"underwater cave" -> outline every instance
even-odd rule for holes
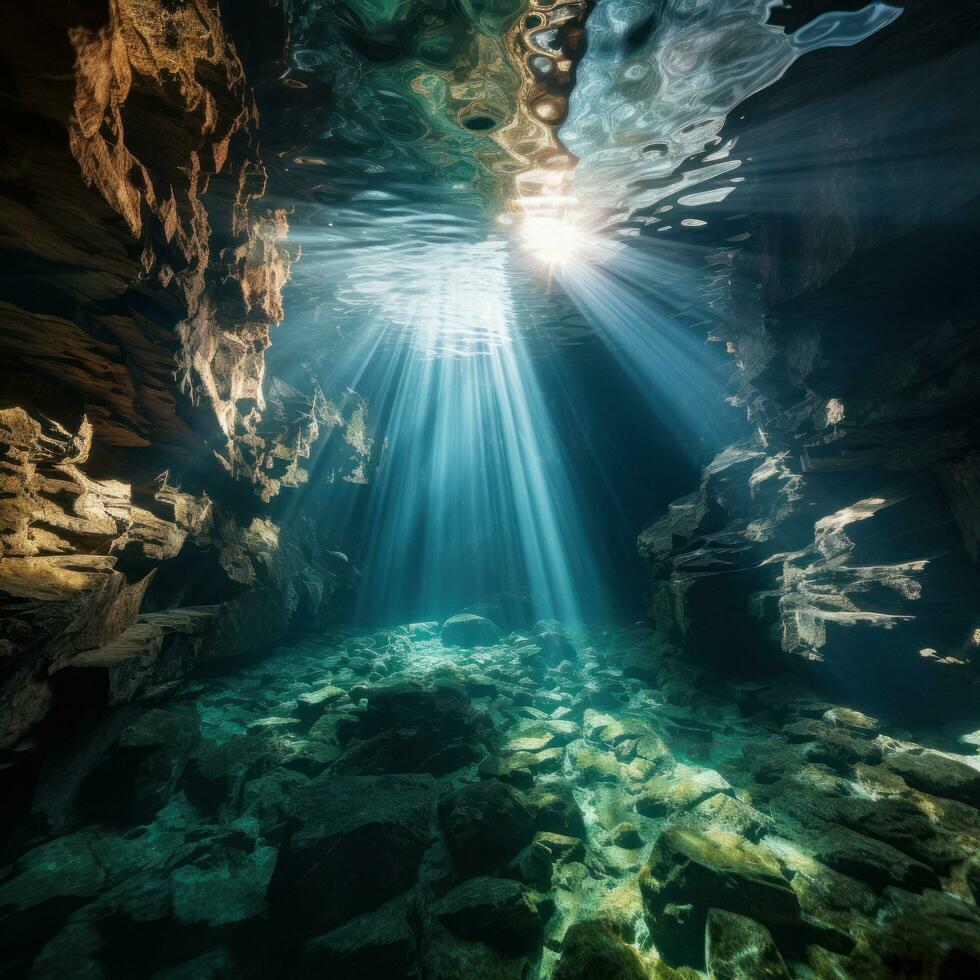
[[[980,4],[960,0],[29,0],[3,5],[0,58],[0,980],[876,980],[980,977]]]

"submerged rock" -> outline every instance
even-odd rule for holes
[[[319,718],[331,704],[347,700],[346,692],[340,688],[331,685],[327,685],[316,690],[300,694],[297,700],[296,715],[305,722],[311,724]]]
[[[705,959],[708,976],[713,980],[789,980],[790,974],[770,933],[763,925],[747,917],[715,908],[708,911],[705,939]]]
[[[192,802],[206,812],[215,812],[223,803],[235,807],[239,804],[245,783],[261,776],[277,766],[280,760],[280,753],[272,739],[248,735],[238,735],[221,744],[209,739],[202,740],[191,756],[184,777],[183,785]]]
[[[672,821],[672,825],[679,828],[700,831],[711,829],[722,830],[736,834],[756,843],[766,833],[774,828],[774,820],[745,803],[726,793],[719,792],[703,800],[691,809],[676,815]]]
[[[800,914],[798,899],[783,876],[779,864],[769,852],[735,834],[722,831],[696,832],[669,828],[657,838],[647,864],[641,873],[640,880],[650,931],[660,953],[670,962],[700,966],[704,954],[703,939],[708,908],[717,908],[747,915],[767,925],[780,925],[798,921]]]
[[[579,838],[549,831],[538,831],[534,838],[535,843],[544,847],[548,850],[554,862],[573,862],[582,861],[585,857],[585,845],[583,840]]]
[[[643,840],[636,825],[628,821],[624,821],[613,828],[610,832],[610,838],[614,844],[620,847],[631,849],[640,848],[643,844]]]
[[[462,688],[444,684],[430,689],[414,683],[399,683],[366,688],[363,693],[367,701],[366,710],[350,723],[351,735],[355,736],[334,768],[336,772],[345,774],[430,772],[437,775],[451,772],[479,758],[482,745],[493,726],[486,716],[473,710]]]
[[[919,977],[960,978],[980,975],[980,915],[976,907],[944,893],[929,892],[919,897],[897,889],[888,889],[886,905],[879,916],[877,927],[867,931],[861,938],[848,960],[848,969],[856,977]]]
[[[562,942],[561,958],[553,975],[556,980],[646,980],[648,973],[637,951],[614,932],[608,924],[602,921],[582,921],[569,926]]]
[[[836,706],[823,713],[822,718],[825,722],[844,728],[857,734],[872,736],[876,735],[880,730],[880,722],[875,718],[853,709]]]
[[[535,830],[564,834],[568,836],[584,838],[586,834],[585,822],[571,787],[566,782],[556,782],[536,787],[525,798],[533,818],[533,826]]]
[[[694,770],[689,767],[682,767],[671,777],[655,777],[647,782],[635,805],[638,813],[651,817],[661,816],[675,811],[692,807],[704,800],[719,793],[734,793],[731,785],[718,773],[713,770]]]
[[[903,753],[887,756],[885,766],[902,777],[908,785],[927,793],[980,807],[980,770],[935,752],[924,752],[920,754]]]
[[[93,770],[82,785],[83,809],[106,819],[142,823],[151,819],[169,800],[199,739],[199,721],[195,714],[153,708],[138,716],[123,729],[114,745],[100,765]]]
[[[432,913],[444,926],[465,939],[480,941],[514,954],[531,950],[541,938],[541,924],[536,906],[520,883],[510,879],[479,877],[465,882],[451,891],[431,908]]]
[[[524,802],[513,789],[496,779],[489,779],[464,786],[441,801],[438,810],[439,824],[445,836],[449,849],[460,868],[472,873],[484,873],[497,868],[529,843],[532,833],[532,816]]]
[[[940,883],[937,875],[932,869],[889,845],[858,833],[837,826],[808,837],[807,843],[813,857],[833,869],[866,882],[879,891],[890,884],[913,891],[920,891],[924,888],[938,888]]]
[[[501,630],[490,620],[478,615],[467,613],[461,613],[449,618],[442,626],[441,638],[444,645],[468,648],[493,645],[501,638]]]
[[[523,955],[513,955],[485,943],[465,939],[435,921],[429,929],[422,959],[421,974],[427,980],[527,980],[530,967],[528,958]]]
[[[553,870],[551,850],[541,841],[534,841],[522,850],[501,870],[501,876],[519,881],[534,888],[540,892],[547,892],[551,887]]]
[[[385,904],[376,910],[359,916],[330,932],[305,943],[299,951],[299,975],[306,980],[316,980],[326,976],[339,980],[360,980],[365,977],[412,978],[417,976],[417,957],[416,938],[408,919],[412,911],[411,893],[407,893]]]
[[[281,843],[275,874],[268,893],[274,915],[287,931],[310,937],[334,927],[353,916],[370,910],[415,884],[421,858],[428,843],[433,782],[429,775],[396,775],[335,778],[325,774],[291,791],[282,808],[294,828]]]

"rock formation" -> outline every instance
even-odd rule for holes
[[[748,215],[740,218],[747,240],[732,256],[734,320],[715,329],[737,360],[731,399],[748,417],[752,435],[722,451],[704,467],[700,486],[642,532],[638,549],[651,568],[651,617],[657,625],[732,672],[778,653],[823,662],[830,678],[875,677],[876,693],[865,694],[878,710],[890,699],[910,708],[919,700],[920,685],[938,684],[954,700],[971,697],[976,653],[977,463],[980,363],[976,325],[980,302],[973,281],[965,282],[958,256],[973,249],[980,182],[968,162],[977,149],[974,133],[955,119],[958,109],[940,94],[976,84],[965,67],[974,54],[961,32],[925,4],[909,3],[894,26],[862,47],[795,65],[778,87],[747,102],[745,119],[732,127],[741,153],[762,160],[776,158],[791,145],[804,163],[790,188],[762,177],[749,193]],[[902,156],[898,148],[938,104],[958,148],[942,163]],[[872,157],[881,162],[873,190],[852,161]],[[897,69],[914,61],[915,98],[906,97],[911,81]],[[820,101],[831,70],[835,101]],[[779,115],[790,104],[800,129]]]
[[[4,372],[0,410],[2,469],[0,591],[5,623],[0,648],[0,745],[9,749],[58,706],[65,721],[86,697],[117,706],[175,679],[205,658],[261,650],[284,634],[296,613],[322,618],[351,571],[301,519],[275,520],[263,508],[281,491],[303,483],[312,446],[324,429],[348,425],[339,410],[315,387],[308,395],[265,373],[270,332],[283,317],[282,291],[299,251],[287,243],[287,212],[268,204],[255,98],[214,2],[200,0],[177,5],[115,0],[107,4],[81,1],[53,8],[11,10],[3,36],[5,132],[0,229]]]

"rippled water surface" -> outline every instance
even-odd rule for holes
[[[513,62],[502,37],[522,7],[500,3],[485,11],[423,3],[340,4],[293,0],[294,37],[287,83],[330,92],[329,107],[317,117],[308,144],[292,156],[291,173],[307,203],[294,201],[293,239],[303,248],[288,303],[292,319],[307,318],[321,354],[357,334],[373,346],[406,343],[425,354],[469,355],[519,334],[539,346],[580,341],[594,332],[586,315],[563,294],[560,280],[574,278],[577,270],[547,268],[549,251],[570,233],[585,240],[573,258],[594,266],[610,265],[625,273],[639,291],[683,279],[705,306],[694,319],[717,317],[715,274],[704,267],[709,245],[717,269],[718,251],[738,248],[737,227],[684,252],[690,232],[712,226],[714,205],[742,194],[737,141],[724,135],[727,118],[750,96],[777,82],[797,58],[823,47],[857,44],[899,16],[900,8],[877,2],[852,12],[822,14],[791,34],[769,22],[771,0],[602,0],[588,18],[588,44],[560,138],[580,160],[573,174],[564,175],[562,204],[547,211],[544,247],[528,250],[511,209],[518,163],[502,146],[496,134],[514,112],[519,93]],[[615,259],[625,242],[630,255]],[[663,247],[664,236],[680,248]]]

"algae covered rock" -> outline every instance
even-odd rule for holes
[[[880,722],[876,718],[855,710],[844,707],[836,706],[823,713],[822,717],[823,721],[846,729],[857,734],[872,736],[876,735],[880,730]]]
[[[863,934],[848,960],[848,974],[863,979],[880,977],[910,977],[965,978],[980,975],[980,913],[975,906],[946,893],[928,892],[920,897],[896,888],[886,891],[887,902],[878,917],[876,927]]]
[[[884,763],[887,768],[901,776],[909,786],[930,794],[980,807],[980,770],[935,752],[924,752],[920,754],[901,753],[888,756]]]
[[[769,817],[749,805],[726,793],[719,792],[704,799],[691,809],[675,815],[671,822],[673,827],[701,831],[711,829],[731,832],[757,843],[764,834],[773,829],[774,821]]]
[[[492,621],[482,616],[469,613],[461,613],[449,618],[442,626],[441,638],[444,645],[468,648],[480,646],[489,646],[497,642],[501,636],[501,631]]]
[[[746,915],[767,925],[796,922],[800,915],[799,901],[783,876],[777,860],[767,851],[735,834],[722,831],[699,832],[668,828],[657,838],[647,864],[641,872],[640,883],[650,931],[659,952],[670,962],[699,966],[703,957],[703,936],[709,908],[717,908]]]
[[[939,878],[932,869],[889,845],[858,833],[839,827],[828,827],[824,832],[810,836],[808,843],[813,857],[833,869],[864,881],[878,890],[891,885],[919,892],[925,887],[939,888]]]
[[[570,786],[564,782],[558,782],[536,787],[525,798],[532,814],[534,830],[546,831],[574,837],[585,838],[586,834],[585,822]]]
[[[546,892],[552,887],[553,861],[551,850],[541,841],[533,841],[530,845],[521,850],[504,868],[500,873],[502,877],[510,878],[530,886],[541,892]]]
[[[705,937],[705,956],[707,973],[711,980],[789,980],[790,974],[770,933],[763,925],[747,917],[712,907],[708,912]]]
[[[673,775],[651,778],[636,801],[636,811],[645,816],[656,817],[695,806],[704,800],[719,793],[734,793],[731,785],[718,773],[710,769],[696,770],[689,767],[679,767]]]
[[[640,848],[643,844],[643,840],[636,825],[628,821],[623,821],[614,827],[610,832],[610,838],[615,845],[624,848],[631,849]]]
[[[648,974],[637,951],[623,940],[606,922],[593,920],[576,923],[569,927],[562,942],[561,957],[553,975],[555,980],[645,980]]]

